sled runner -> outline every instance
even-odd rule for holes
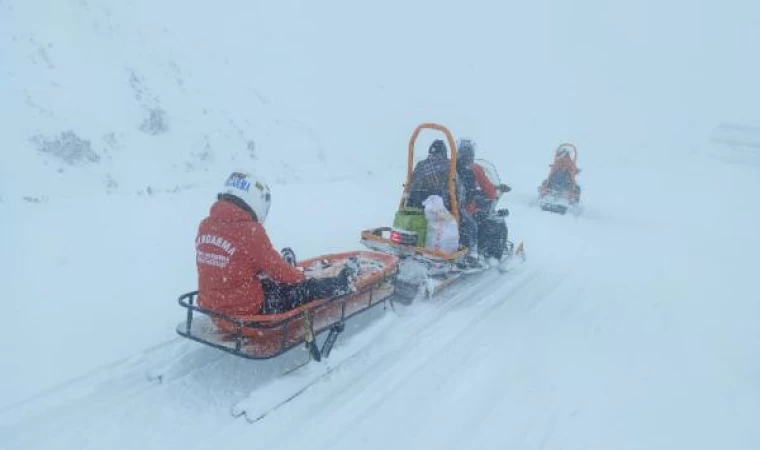
[[[398,258],[392,255],[369,251],[358,251],[323,256],[303,261],[297,264],[309,276],[330,276],[338,273],[349,257],[356,257],[361,267],[355,285],[355,292],[337,297],[315,300],[280,314],[265,314],[231,317],[198,306],[198,291],[189,292],[179,297],[179,304],[186,309],[186,320],[178,325],[176,332],[184,337],[232,354],[249,359],[267,359],[275,357],[297,346],[305,343],[314,359],[318,360],[329,355],[332,345],[348,319],[369,309],[386,302],[395,292],[394,280],[398,270]],[[328,338],[321,349],[317,348],[315,336],[329,330]]]

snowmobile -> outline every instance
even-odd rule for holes
[[[332,276],[337,274],[350,258],[357,260],[360,268],[354,292],[345,295],[311,301],[297,308],[281,313],[231,317],[198,306],[198,291],[189,292],[179,297],[179,304],[186,309],[186,319],[178,325],[176,331],[181,336],[223,351],[248,359],[269,359],[280,355],[297,346],[305,344],[312,359],[319,361],[328,356],[338,336],[344,329],[347,320],[376,306],[391,301],[395,290],[395,278],[398,271],[399,260],[395,256],[380,252],[366,251],[356,251],[344,253],[325,255],[295,263],[308,277]],[[316,342],[316,336],[325,332],[329,332],[320,349]],[[283,251],[284,258],[294,260],[292,253]]]
[[[543,211],[558,213],[563,215],[570,211],[576,214],[580,211],[580,198],[581,190],[575,179],[581,170],[577,168],[577,149],[572,143],[563,143],[556,148],[553,162],[550,166],[550,171],[547,177],[538,189],[538,203]]]
[[[415,143],[422,130],[434,130],[444,134],[450,150],[451,165],[448,180],[448,193],[450,201],[450,213],[459,224],[460,219],[455,186],[457,148],[453,135],[445,126],[434,123],[423,123],[415,129],[409,140],[407,174],[401,199],[392,226],[379,227],[361,231],[360,242],[370,249],[397,256],[401,259],[396,280],[396,293],[403,303],[410,303],[420,294],[432,296],[464,275],[488,270],[489,266],[478,268],[469,268],[462,263],[469,250],[461,245],[456,251],[448,253],[426,248],[427,222],[423,209],[406,205],[413,176]],[[516,245],[508,240],[506,222],[509,210],[496,208],[497,198],[481,216],[482,231],[479,252],[483,258],[495,260],[501,270],[506,271],[513,257],[517,256],[525,259],[523,242]],[[498,184],[498,174],[492,164],[479,159],[489,177]]]

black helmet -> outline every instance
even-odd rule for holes
[[[429,150],[429,156],[439,156],[445,157],[447,154],[447,148],[443,140],[437,139],[430,145]]]
[[[469,166],[474,163],[475,155],[475,143],[468,139],[463,139],[459,141],[457,153],[457,160],[460,165]]]

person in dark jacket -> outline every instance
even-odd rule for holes
[[[502,193],[510,192],[511,188],[505,184],[494,184],[489,178],[480,164],[475,163],[475,143],[469,139],[461,139],[458,144],[457,159],[457,170],[465,191],[465,211],[474,219],[477,226],[477,234],[479,250],[491,257],[497,253],[501,255],[508,236],[508,231],[504,221],[487,221],[489,212]],[[477,265],[484,266],[485,262],[479,257]]]
[[[451,201],[449,193],[449,174],[451,167],[451,161],[448,157],[447,147],[442,140],[435,140],[429,148],[427,158],[417,163],[414,169],[406,205],[410,207],[423,208],[423,203],[426,198],[432,195],[438,195],[442,198],[447,209],[451,210]],[[457,203],[461,203],[462,185],[457,177],[455,183],[455,188]]]
[[[417,164],[414,169],[408,197],[405,206],[422,208],[422,202],[431,195],[437,195],[442,198],[447,209],[451,211],[451,201],[449,191],[449,175],[451,168],[451,161],[448,157],[448,150],[443,140],[435,140],[428,149],[428,157]],[[466,258],[466,264],[473,266],[478,265],[478,254],[477,239],[478,231],[476,222],[465,209],[465,188],[459,175],[455,173],[455,193],[460,219],[460,242],[470,250]]]

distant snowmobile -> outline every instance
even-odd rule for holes
[[[563,143],[556,149],[553,163],[550,166],[550,171],[547,177],[538,189],[539,196],[538,202],[542,210],[561,214],[565,214],[569,210],[574,213],[581,211],[579,207],[580,201],[581,189],[575,177],[582,171],[577,166],[577,149],[573,144]]]

